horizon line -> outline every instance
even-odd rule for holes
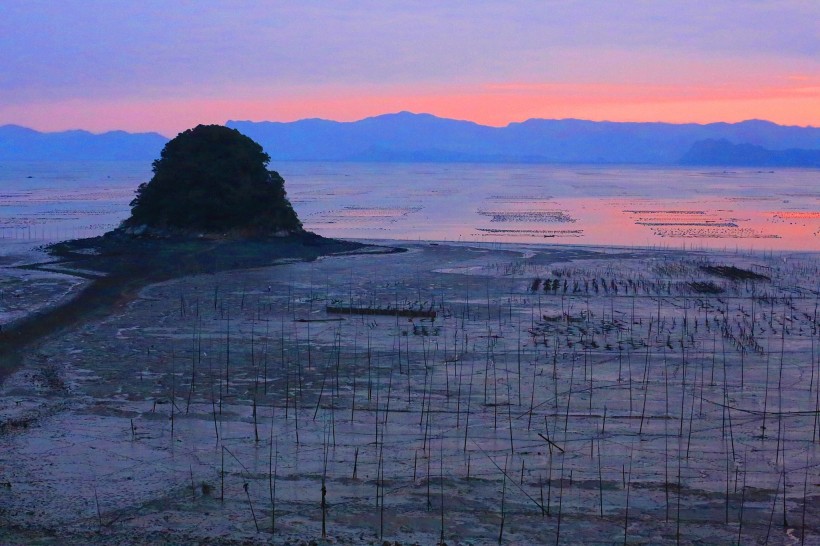
[[[408,110],[401,110],[362,117],[355,120],[340,120],[318,117],[306,117],[289,121],[238,119],[227,119],[221,125],[226,126],[230,123],[262,123],[291,124],[309,121],[322,121],[343,124],[352,124],[383,117],[400,115],[404,114],[421,117],[430,117],[443,120],[467,123],[482,127],[501,129],[533,121],[574,121],[594,123],[647,125],[652,124],[683,126],[688,125],[703,126],[720,124],[731,125],[753,122],[761,122],[783,127],[811,129],[816,129],[820,127],[812,125],[788,125],[761,118],[751,118],[735,122],[725,121],[695,122],[643,121],[615,121],[607,119],[597,120],[571,117],[563,118],[548,118],[534,117],[525,119],[521,121],[511,121],[503,125],[493,125],[481,123],[472,120],[446,117],[426,112],[415,112]],[[0,125],[0,128],[15,127],[33,131],[42,134],[56,134],[72,132],[83,132],[94,135],[103,135],[113,133],[124,133],[134,135],[145,135],[156,134],[169,139],[174,137],[157,130],[153,131],[138,131],[134,132],[123,129],[111,129],[97,132],[77,127],[53,131],[45,130],[12,122]],[[194,128],[196,125],[179,132]]]

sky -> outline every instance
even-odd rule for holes
[[[1,0],[0,5],[0,125],[12,123],[47,131],[68,129],[154,131],[170,136],[200,123],[224,123],[228,120],[285,121],[316,117],[344,121],[405,110],[499,126],[532,118],[575,118],[595,120],[694,123],[764,119],[787,125],[820,126],[820,1],[814,0],[645,0],[385,1],[381,0],[217,1]]]

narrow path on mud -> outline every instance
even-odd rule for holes
[[[49,250],[59,260],[42,265],[51,272],[57,264],[67,267],[58,271],[92,280],[76,295],[60,304],[34,313],[0,330],[0,385],[18,369],[33,346],[40,341],[68,330],[83,322],[108,316],[115,309],[133,300],[138,292],[147,285],[189,275],[276,265],[283,260],[311,261],[320,257],[361,252],[400,252],[404,249],[383,248],[352,242],[324,238],[311,233],[283,239],[248,241],[205,241],[117,240],[104,237],[59,243]],[[102,276],[89,275],[89,271],[99,271]]]
[[[27,351],[38,341],[67,330],[86,320],[109,315],[113,309],[130,301],[139,289],[151,282],[146,277],[128,277],[117,275],[94,280],[78,294],[61,304],[43,311],[36,312],[0,332],[0,383],[17,370],[22,363]]]

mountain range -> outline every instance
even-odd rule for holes
[[[288,122],[227,121],[226,125],[236,129],[260,143],[274,162],[287,160],[310,161],[577,163],[598,164],[816,166],[816,153],[820,148],[820,128],[787,126],[756,120],[733,123],[692,124],[597,122],[571,119],[557,120],[533,119],[497,128],[420,113],[399,112],[348,122],[311,119]],[[0,160],[151,160],[157,158],[167,138],[156,133],[131,134],[119,131],[97,134],[80,131],[44,133],[13,125],[0,126]]]
[[[150,161],[157,158],[168,139],[157,133],[130,133],[122,131],[115,131],[98,134],[80,130],[74,130],[61,132],[45,133],[16,125],[0,125],[0,160],[5,161],[15,160],[32,161],[88,161],[95,160],[106,161],[143,160]]]

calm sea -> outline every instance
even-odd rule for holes
[[[326,236],[368,239],[443,240],[739,249],[746,250],[820,250],[820,171],[807,169],[758,170],[754,169],[713,170],[702,168],[679,168],[477,164],[383,164],[284,162],[272,166],[285,178],[287,192],[306,228]],[[115,227],[128,215],[135,188],[151,176],[149,162],[8,162],[0,164],[0,239],[54,240],[97,235]]]

